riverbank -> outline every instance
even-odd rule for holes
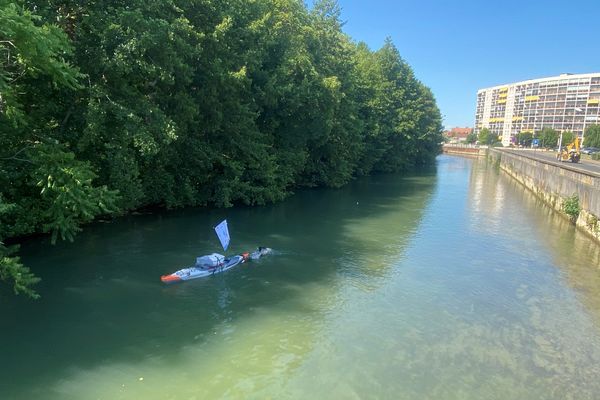
[[[555,210],[569,218],[580,228],[600,243],[600,174],[595,172],[576,169],[571,166],[556,162],[533,157],[527,154],[518,154],[498,148],[490,148],[487,154],[491,162],[498,164],[501,169],[534,193]]]
[[[480,156],[485,156],[487,152],[487,146],[482,146],[466,144],[444,144],[442,150],[444,154],[448,154]]]

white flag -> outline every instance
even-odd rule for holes
[[[225,251],[227,250],[230,240],[230,239],[227,222],[228,221],[224,220],[220,223],[214,228],[224,250]]]

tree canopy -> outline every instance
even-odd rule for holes
[[[540,136],[541,146],[545,148],[552,148],[556,147],[558,142],[559,132],[549,127],[545,127],[538,133],[539,138]]]
[[[532,132],[528,131],[523,131],[525,132],[519,132],[516,137],[516,140],[519,145],[526,147],[530,147],[534,136]]]
[[[477,134],[473,131],[467,135],[466,139],[466,143],[468,144],[472,144],[476,142],[477,140]]]
[[[18,257],[10,256],[17,250],[16,246],[5,246],[2,242],[3,238],[39,232],[52,232],[53,242],[57,236],[72,239],[80,224],[91,220],[100,213],[110,208],[114,193],[103,187],[94,187],[91,183],[95,175],[87,161],[77,160],[74,153],[57,138],[60,128],[57,112],[60,108],[59,93],[64,90],[75,91],[79,88],[78,79],[83,76],[64,59],[72,52],[66,34],[57,27],[41,21],[40,17],[31,13],[22,5],[2,0],[0,6],[0,279],[11,283],[15,292],[36,296],[30,286],[38,281],[19,261]]]
[[[564,147],[571,143],[575,140],[576,134],[571,131],[565,131],[561,133],[562,137],[562,141],[561,145]]]
[[[479,144],[485,145],[489,145],[495,142],[495,137],[492,133],[488,128],[484,127],[480,131],[478,135],[478,140]]]
[[[583,145],[587,147],[593,147],[600,148],[600,125],[593,124],[587,127],[584,133],[584,141]]]
[[[319,0],[310,8],[296,0],[217,1],[162,0],[90,2],[26,0],[0,2],[0,240],[42,232],[50,233],[53,239],[72,240],[82,224],[102,215],[119,214],[145,206],[161,207],[259,205],[281,200],[297,187],[340,187],[356,176],[378,172],[402,171],[434,162],[442,141],[441,117],[432,92],[417,79],[390,39],[376,52],[344,34],[340,8],[335,0]],[[16,292],[32,294],[31,285],[36,279],[14,256],[15,249],[0,245],[0,279],[10,282]]]

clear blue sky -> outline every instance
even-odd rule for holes
[[[518,81],[556,75],[564,72],[579,73],[600,72],[600,0],[543,1],[537,0],[506,0],[498,1],[478,0],[452,1],[430,0],[391,1],[377,0],[338,0],[345,22],[344,31],[356,41],[364,41],[374,50],[381,47],[386,37],[390,36],[404,58],[412,67],[417,77],[433,91],[444,118],[445,127],[473,126],[477,89]]]

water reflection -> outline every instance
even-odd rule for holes
[[[0,347],[0,392],[3,398],[83,399],[328,398],[452,399],[593,398],[599,392],[600,338],[597,270],[598,249],[519,185],[489,165],[476,160],[445,156],[439,158],[437,172],[408,176],[381,176],[358,180],[344,189],[304,191],[283,203],[271,207],[213,211],[187,211],[129,218],[119,222],[89,227],[76,243],[51,247],[41,240],[24,245],[25,261],[44,277],[41,302],[33,303],[20,299],[0,304],[0,342],[15,345]],[[164,288],[157,277],[215,249],[211,227],[225,216],[229,220],[234,253],[265,244],[278,250],[278,255],[245,265],[213,278]]]
[[[472,220],[475,227],[483,231],[504,232],[519,239],[521,250],[525,253],[529,251],[528,246],[536,246],[539,242],[547,251],[553,264],[560,268],[569,283],[583,300],[598,322],[600,322],[600,246],[584,233],[580,231],[566,218],[560,215],[516,181],[492,166],[486,160],[478,159],[474,164],[471,175],[470,198],[479,198],[478,205],[473,204],[474,214],[478,217]],[[509,190],[511,194],[511,201],[508,205],[504,198]],[[487,205],[480,208],[479,204]]]
[[[24,259],[44,279],[40,289],[43,299],[36,304],[19,299],[3,305],[2,338],[4,342],[28,343],[26,350],[3,348],[0,353],[6,373],[1,375],[0,386],[16,398],[28,398],[43,393],[45,398],[91,398],[102,393],[123,398],[153,393],[160,399],[166,393],[193,393],[216,397],[216,393],[230,393],[233,399],[257,389],[264,371],[276,372],[282,367],[291,375],[295,366],[320,338],[319,319],[336,308],[339,297],[335,290],[341,260],[355,254],[360,242],[355,247],[343,232],[348,220],[359,222],[394,212],[394,206],[412,201],[407,221],[396,220],[388,245],[404,240],[406,222],[415,223],[434,185],[435,173],[430,173],[422,178],[389,176],[360,180],[343,190],[331,191],[316,190],[302,192],[286,202],[270,207],[221,211],[189,211],[126,218],[119,222],[88,227],[75,243],[63,243],[51,248],[45,240],[24,244]],[[214,222],[228,217],[233,235],[232,252],[244,251],[265,244],[278,249],[278,255],[246,265],[211,279],[163,288],[157,279],[161,274],[187,263],[200,253],[214,251],[215,239],[210,235]],[[182,369],[195,369],[202,378],[190,383]],[[288,343],[290,348],[282,353],[272,344]],[[386,253],[384,247],[371,249],[378,256]],[[163,379],[149,379],[158,375],[157,371],[164,375]],[[232,381],[246,382],[237,387]],[[239,363],[239,358],[247,358],[246,363]]]

